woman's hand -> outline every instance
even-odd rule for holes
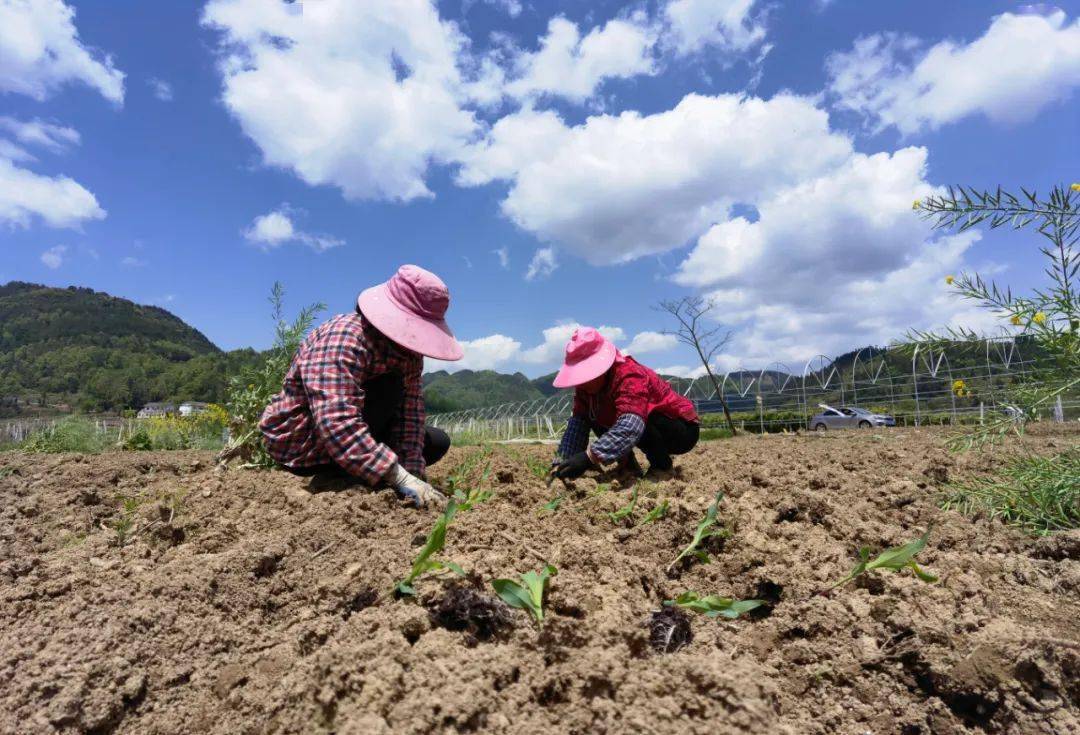
[[[560,461],[554,468],[553,473],[555,477],[565,480],[578,478],[594,465],[586,450],[577,453],[566,459]]]

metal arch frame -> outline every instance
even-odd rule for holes
[[[956,394],[952,388],[953,376],[951,365],[945,350],[941,349],[935,362],[933,348],[922,351],[923,345],[919,344],[912,353],[912,369],[913,391],[915,402],[915,426],[921,426],[921,417],[918,384],[918,361],[921,350],[923,354],[923,365],[927,367],[929,377],[937,379],[943,362],[947,370],[952,417],[955,423],[956,411]],[[927,352],[929,356],[929,361],[926,356]]]
[[[835,365],[835,360],[823,354],[819,354],[809,360],[805,365],[803,371],[801,384],[802,392],[803,406],[808,428],[810,416],[809,409],[807,391],[807,377],[821,372],[823,376],[828,369],[828,377],[823,380],[819,378],[817,383],[824,391],[831,382],[833,377],[839,375]],[[819,368],[812,370],[811,366],[821,360]],[[841,391],[843,381],[841,376]]]
[[[753,375],[753,371],[740,366],[732,370],[727,371],[724,375],[724,377],[720,384],[722,392],[727,396],[727,384],[730,379],[735,389],[736,394],[741,398],[745,398],[757,382],[757,378],[751,377],[748,384],[743,384],[747,376]],[[740,376],[738,380],[732,379],[731,377],[733,373]]]
[[[890,410],[895,414],[895,400],[893,378],[893,374],[889,366],[887,358],[888,354],[888,348],[876,355],[870,355],[868,361],[862,361],[867,367],[868,383],[875,387],[881,379],[883,373],[889,388],[889,394]],[[859,381],[858,370],[861,360],[861,354],[873,348],[865,347],[859,350],[854,357],[851,371],[853,398],[854,404],[858,407],[858,389]],[[881,361],[871,378],[869,369],[873,364],[875,358]]]

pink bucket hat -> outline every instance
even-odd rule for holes
[[[463,358],[463,349],[454,337],[445,320],[445,314],[449,305],[449,292],[444,282],[431,272],[414,265],[404,265],[386,282],[367,289],[358,296],[357,304],[364,317],[389,339],[410,350],[435,359],[454,361]]]
[[[560,388],[577,386],[588,382],[604,374],[621,355],[615,345],[603,337],[596,329],[589,327],[582,327],[575,330],[565,349],[564,363],[553,381],[553,387]]]

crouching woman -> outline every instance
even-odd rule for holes
[[[451,446],[448,434],[425,424],[421,377],[424,355],[443,360],[459,360],[464,353],[444,320],[449,303],[448,289],[437,276],[414,265],[405,265],[388,281],[360,293],[355,313],[335,316],[308,334],[294,357],[281,390],[264,412],[259,425],[268,454],[285,469],[295,474],[353,477],[372,487],[387,485],[418,506],[445,504],[445,497],[424,479],[427,467],[442,458]]]
[[[594,328],[578,328],[566,346],[564,363],[553,383],[556,388],[575,387],[575,394],[572,415],[558,450],[554,468],[554,476],[565,479],[577,478],[591,468],[613,463],[639,471],[633,452],[634,447],[641,449],[649,462],[650,473],[670,471],[673,466],[672,455],[684,454],[695,446],[699,437],[699,419],[691,401],[677,393],[651,369],[624,355]],[[589,445],[590,430],[599,438]]]

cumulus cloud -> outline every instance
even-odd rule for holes
[[[534,52],[520,52],[514,59],[515,77],[505,85],[504,92],[512,97],[523,98],[547,95],[563,97],[578,103],[592,97],[599,85],[606,79],[631,77],[656,73],[656,68],[651,51],[656,41],[656,33],[642,12],[625,19],[612,19],[603,26],[594,27],[583,37],[577,24],[561,16],[549,20],[547,33],[539,42],[540,48]]]
[[[54,270],[60,268],[64,261],[64,257],[67,252],[68,248],[62,245],[57,245],[43,252],[40,257],[41,262],[47,267]]]
[[[550,247],[536,249],[524,278],[529,281],[548,277],[555,271],[558,266],[555,254],[554,249]]]
[[[462,108],[465,98],[457,60],[467,42],[454,24],[442,21],[432,0],[361,3],[344,0],[300,4],[266,3],[261,0],[211,0],[204,9],[202,24],[221,32],[220,69],[224,80],[223,101],[248,137],[257,145],[266,164],[289,169],[308,184],[337,186],[350,199],[372,198],[404,201],[433,196],[424,181],[430,164],[450,162],[478,127],[473,113]]]
[[[660,352],[670,350],[677,346],[678,340],[674,335],[652,331],[644,331],[635,335],[628,346],[623,351],[629,354],[636,355],[652,352]]]
[[[732,95],[706,96],[688,94],[674,109],[647,116],[634,111],[589,117],[582,125],[568,126],[556,113],[525,110],[499,119],[485,140],[468,150],[458,181],[464,185],[476,185],[499,179],[511,182],[501,209],[520,227],[597,265],[617,263],[683,246],[726,216],[733,202],[753,202],[789,182],[805,180],[841,164],[853,153],[850,138],[830,130],[827,114],[805,98],[782,94],[769,100]]]
[[[80,40],[74,23],[75,10],[60,0],[6,0],[0,3],[0,91],[18,93],[43,101],[67,83],[80,82],[92,87],[113,103],[122,104],[124,95],[124,74],[113,66],[112,58],[88,47]]]
[[[466,369],[475,370],[488,370],[498,368],[517,356],[522,346],[520,342],[502,334],[495,334],[472,340],[460,340],[465,355],[460,361],[450,362],[426,359],[426,370],[445,370],[452,372]]]
[[[103,219],[107,214],[99,205],[93,194],[69,177],[40,175],[15,165],[11,160],[0,157],[0,224],[26,228],[37,218],[49,226],[64,228],[78,228],[83,221]]]
[[[286,204],[266,214],[257,216],[243,234],[248,241],[256,244],[264,250],[275,249],[285,244],[294,242],[304,244],[319,253],[345,244],[343,240],[327,235],[317,235],[298,230],[295,226],[292,218],[294,211]]]
[[[0,133],[5,133],[21,145],[38,147],[52,153],[60,153],[80,143],[80,136],[77,131],[69,127],[36,119],[31,121],[23,120],[8,116],[0,116]],[[15,159],[32,159],[33,155],[21,150],[20,154],[6,156]],[[20,150],[12,142],[15,150]]]
[[[923,44],[913,37],[894,34],[878,34],[858,39],[850,52],[831,55],[826,65],[829,76],[828,90],[838,107],[862,113],[877,131],[894,125],[904,135],[935,128],[979,113],[999,123],[1012,124],[1030,120],[1047,106],[1069,97],[1080,84],[1080,19],[1069,23],[1064,12],[1057,10],[1044,14],[1005,14],[995,17],[984,34],[968,44],[945,40],[923,51]]]
[[[709,48],[732,52],[744,51],[762,42],[767,34],[762,12],[754,15],[756,0],[671,0],[663,7],[662,14],[666,27],[665,42],[681,55],[691,54]]]

